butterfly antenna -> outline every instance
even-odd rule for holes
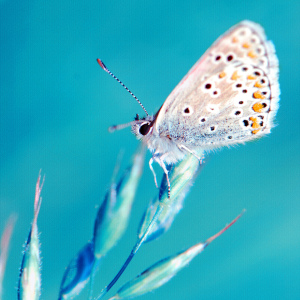
[[[121,84],[136,100],[140,105],[145,112],[147,116],[149,115],[146,110],[142,103],[140,101],[126,86],[111,72],[100,59],[97,59],[98,64],[99,64],[104,71],[105,71]]]

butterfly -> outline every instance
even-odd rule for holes
[[[131,126],[133,134],[147,146],[153,155],[149,163],[157,186],[156,176],[152,164],[155,160],[163,169],[167,179],[170,198],[170,186],[167,165],[176,163],[189,154],[194,156],[201,160],[197,153],[200,149],[206,151],[213,149],[243,143],[266,135],[274,125],[274,118],[278,109],[280,92],[278,80],[278,61],[273,43],[267,39],[261,26],[251,21],[243,21],[230,29],[218,39],[204,54],[175,88],[168,97],[155,115],[150,116],[140,102],[128,89],[124,84],[109,71],[101,60],[97,60],[101,67],[126,88],[136,99],[148,115],[140,119],[138,115],[133,122],[110,127],[111,131]]]

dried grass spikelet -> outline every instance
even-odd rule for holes
[[[1,237],[0,244],[0,299],[2,299],[2,291],[3,281],[8,255],[10,242],[11,238],[17,218],[16,214],[12,214],[8,219]]]
[[[194,155],[188,155],[187,157],[172,168],[169,174],[171,187],[171,200],[168,196],[168,188],[165,174],[160,187],[159,195],[151,200],[143,217],[140,223],[140,226],[138,232],[138,237],[141,238],[152,220],[160,204],[160,203],[165,204],[165,208],[161,212],[151,230],[146,237],[144,242],[147,242],[157,238],[168,230],[171,226],[176,216],[182,208],[184,200],[193,184],[203,165],[203,164],[199,165],[199,161]],[[203,152],[198,153],[199,157],[203,156]]]
[[[152,240],[168,230],[180,209],[178,209],[181,205],[198,172],[200,164],[199,165],[199,160],[192,155],[188,155],[185,159],[178,163],[176,167],[168,166],[169,172],[169,176],[171,187],[171,198],[168,197],[168,186],[166,181],[166,177],[164,175],[157,200],[153,203],[151,201],[140,224],[137,242],[132,249],[129,255],[119,271],[110,283],[103,289],[96,299],[97,300],[102,299],[118,280],[142,245],[146,241]],[[202,151],[196,154],[201,157],[203,153]]]
[[[134,199],[139,181],[141,177],[144,163],[145,148],[141,146],[134,155],[132,166],[126,169],[117,183],[115,182],[116,170],[114,173],[111,185],[104,198],[103,202],[98,210],[94,225],[93,237],[91,241],[86,244],[71,261],[65,271],[60,288],[59,299],[71,299],[80,294],[83,289],[94,274],[101,259],[115,246],[126,230],[130,216],[132,204]],[[92,294],[92,286],[90,292]],[[118,170],[118,162],[117,167]]]
[[[144,163],[145,150],[144,146],[138,150],[134,156],[134,161],[132,167],[128,170],[128,174],[125,173],[117,185],[113,183],[111,186],[110,191],[106,196],[100,208],[99,208],[94,227],[94,235],[93,237],[95,248],[94,252],[97,259],[106,255],[109,250],[116,244],[123,234],[127,227],[130,215],[132,205],[136,192],[139,181],[141,177]]]
[[[25,300],[36,300],[40,298],[41,288],[41,276],[40,272],[41,268],[40,247],[38,233],[37,223],[37,219],[39,212],[42,200],[40,197],[41,192],[44,181],[44,178],[40,186],[41,175],[40,173],[36,184],[36,188],[34,206],[34,216],[32,224],[27,241],[26,242],[19,275],[18,294],[18,299]]]
[[[230,224],[225,227],[219,232],[213,236],[202,243],[197,244],[184,251],[172,256],[163,259],[156,263],[136,277],[121,287],[118,291],[116,295],[110,298],[110,300],[133,298],[137,296],[141,295],[154,290],[158,288],[166,283],[176,275],[180,270],[186,266],[199,254],[215,239],[223,233],[239,219],[243,213],[243,212],[235,218]]]

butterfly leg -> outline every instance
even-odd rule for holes
[[[158,156],[154,156],[153,158],[162,168],[166,176],[168,187],[168,197],[170,200],[170,179],[169,181],[168,171],[163,161],[163,159],[164,155],[168,155],[168,153],[166,153],[160,157]]]
[[[153,163],[153,159],[154,161],[153,156],[149,161],[149,167],[152,172],[154,177],[154,181],[157,188],[158,188],[157,180],[155,171],[154,170],[152,165]]]
[[[185,150],[194,156],[198,159],[200,164],[204,163],[203,162],[203,158],[205,157],[199,157],[195,151],[191,150],[185,146],[183,145],[178,146],[181,147],[179,148]]]

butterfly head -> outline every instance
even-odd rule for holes
[[[144,118],[140,119],[139,120],[139,116],[137,115],[131,127],[132,133],[139,139],[143,139],[147,137],[151,136],[152,132],[153,132],[154,118],[153,116],[148,116]]]

